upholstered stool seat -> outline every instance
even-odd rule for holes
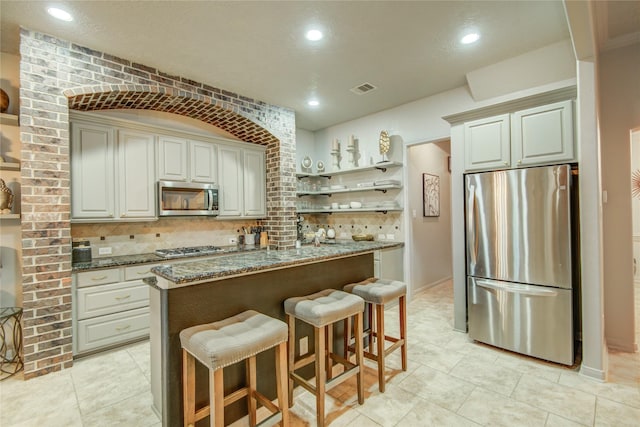
[[[262,422],[274,423],[281,419],[284,425],[288,425],[288,405],[284,401],[287,387],[285,366],[286,360],[286,342],[288,338],[288,328],[284,322],[252,310],[249,310],[226,319],[208,324],[198,325],[180,331],[180,338],[183,351],[183,398],[184,426],[191,426],[204,417],[210,415],[210,426],[224,426],[224,407],[244,397],[248,398],[249,419],[252,426],[256,425],[256,399],[275,414]],[[278,401],[278,407],[256,390],[256,355],[273,347],[276,347],[276,382]],[[223,368],[246,359],[248,385],[227,397],[223,396]],[[210,372],[210,406],[195,411],[195,359],[206,366]]]
[[[364,299],[366,303],[372,307],[369,311],[369,351],[364,352],[365,357],[377,362],[379,390],[385,392],[385,357],[397,349],[401,348],[401,358],[402,368],[405,372],[407,368],[406,339],[406,284],[400,281],[382,279],[374,277],[360,282],[347,285],[342,289]],[[400,338],[385,335],[384,316],[384,305],[399,299],[399,308]],[[350,347],[350,334],[345,334],[345,354],[348,359]],[[377,346],[376,353],[373,353],[373,341],[375,337]],[[348,319],[345,323],[345,330],[351,331]],[[385,341],[394,342],[391,346],[385,349]],[[375,307],[376,315],[373,319],[373,307]]]
[[[306,296],[289,298],[283,302],[289,330],[289,361],[288,365],[289,379],[289,405],[293,407],[293,391],[294,381],[316,395],[317,426],[325,426],[325,412],[324,405],[326,392],[354,375],[357,375],[357,388],[358,400],[360,404],[364,403],[364,385],[362,375],[363,350],[362,343],[362,317],[364,309],[364,300],[356,295],[333,289],[328,289]],[[333,352],[333,324],[354,317],[355,343],[354,347],[356,358],[355,364],[338,355]],[[307,356],[296,359],[295,350],[296,337],[295,332],[295,324],[296,318],[314,327],[314,336],[315,352]],[[315,362],[315,385],[296,374],[296,370]],[[334,361],[343,365],[345,370],[339,375],[332,379],[332,370]]]

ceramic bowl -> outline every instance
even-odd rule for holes
[[[340,204],[339,207],[341,209],[347,209],[351,206],[348,204]]]
[[[358,209],[362,207],[362,203],[361,202],[353,201],[349,204],[352,209]]]

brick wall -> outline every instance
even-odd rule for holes
[[[69,109],[89,111],[118,108],[158,110],[198,119],[227,131],[245,141],[267,146],[267,218],[263,222],[280,248],[293,247],[295,239],[295,117],[293,111],[160,71],[150,67],[22,28],[21,32],[20,107],[22,207],[23,287],[23,318],[25,373],[27,379],[72,366],[71,289],[70,183],[69,150]]]

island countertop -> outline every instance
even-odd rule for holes
[[[322,244],[318,247],[311,245],[307,245],[297,249],[277,250],[263,250],[246,253],[237,253],[187,261],[183,260],[155,267],[151,271],[159,277],[144,279],[148,284],[153,285],[161,289],[168,289],[224,279],[258,272],[284,268],[369,253],[382,249],[404,246],[402,242],[363,241],[359,242],[345,240],[330,244]]]

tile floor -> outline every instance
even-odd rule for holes
[[[356,404],[355,379],[335,388],[327,398],[328,421],[332,427],[343,426],[474,426],[481,425],[504,426],[640,426],[640,354],[610,352],[610,382],[602,383],[580,376],[576,370],[513,354],[469,341],[466,335],[452,331],[452,292],[450,281],[417,295],[408,307],[409,367],[407,373],[399,370],[399,357],[392,354],[387,375],[389,381],[384,395],[378,392],[375,371],[370,364],[365,371],[366,402],[362,407]],[[24,382],[19,376],[0,382],[0,427],[115,426],[161,426],[150,407],[148,342],[142,342],[110,352],[77,360],[72,368]],[[311,394],[297,388],[291,426],[315,426],[315,401]],[[387,329],[391,331],[397,320],[397,308],[387,311]]]

